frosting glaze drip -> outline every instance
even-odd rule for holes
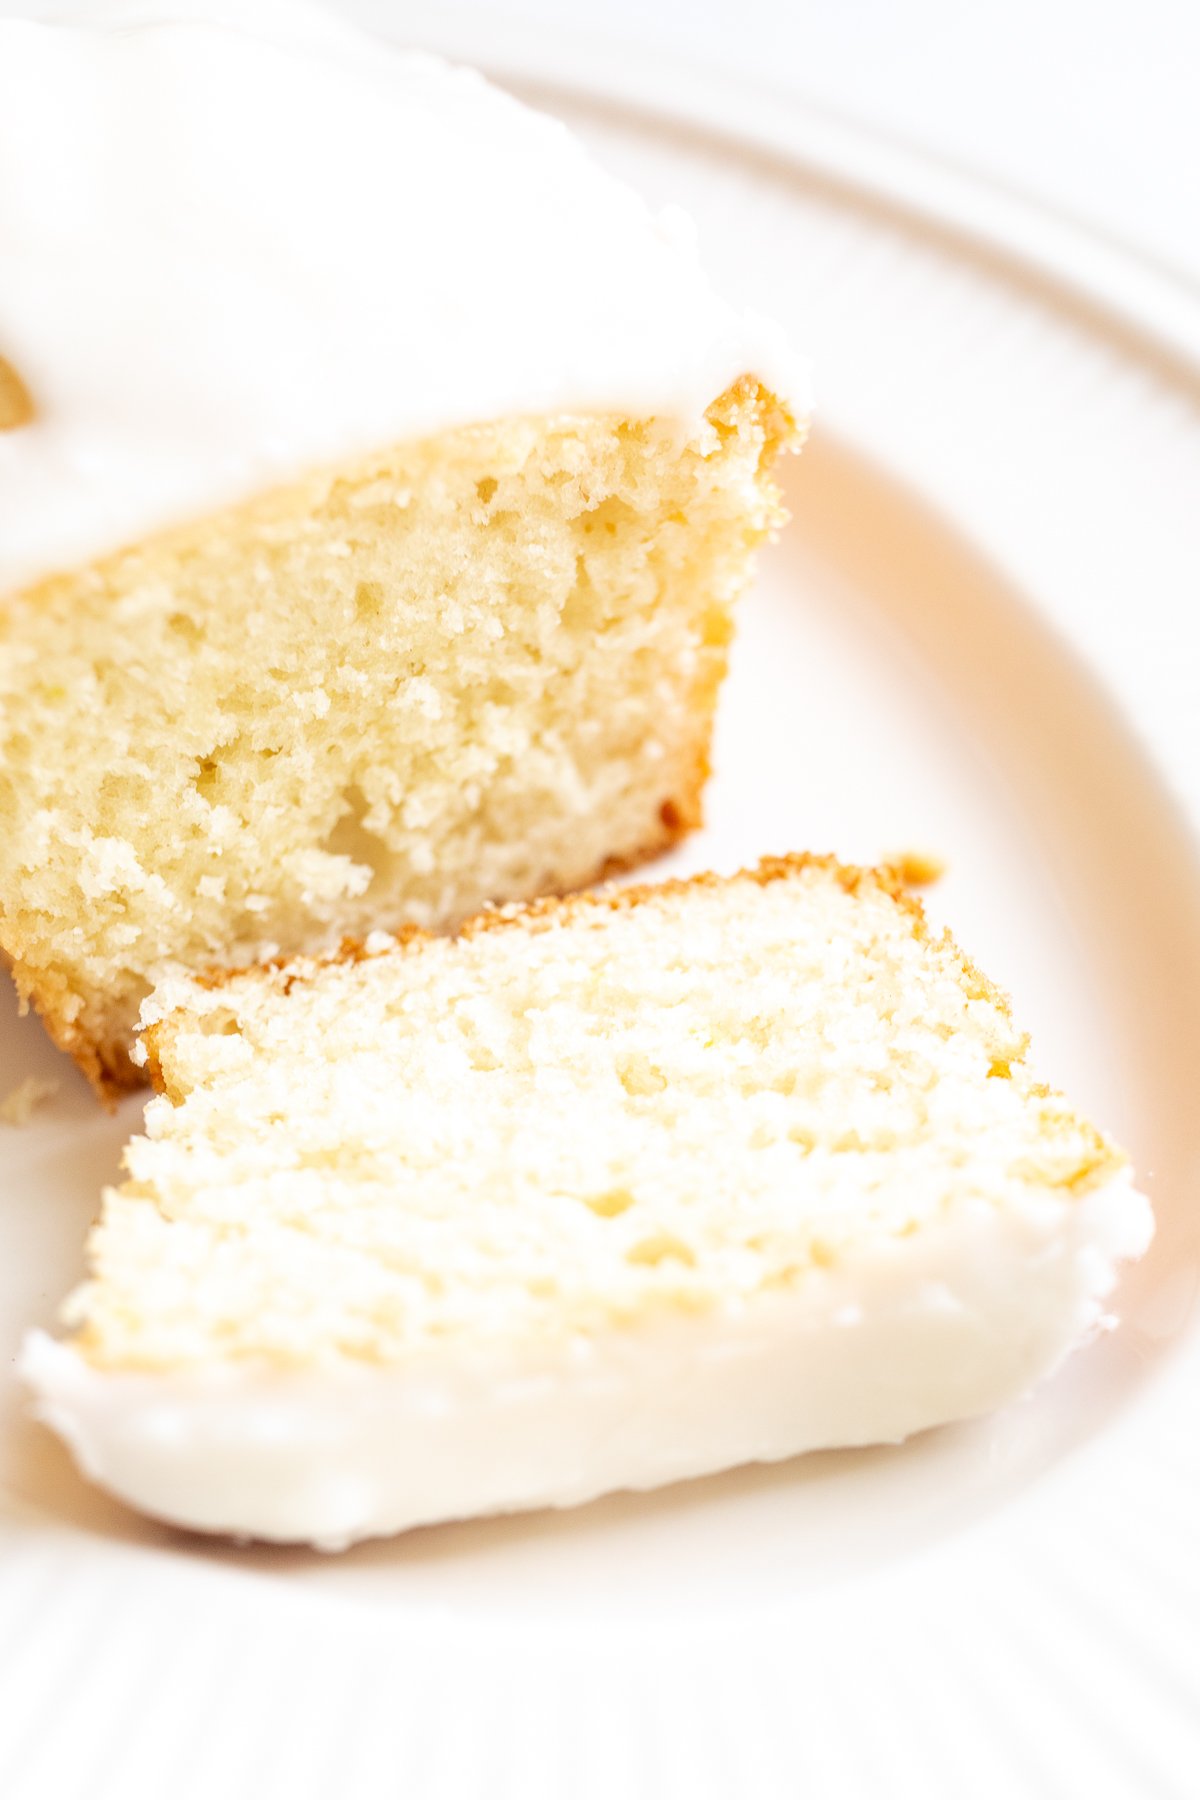
[[[1150,1209],[1124,1173],[1078,1200],[1050,1198],[1004,1211],[980,1202],[909,1237],[865,1239],[791,1290],[634,1329],[545,1339],[525,1346],[447,1340],[442,1351],[407,1365],[330,1364],[276,1372],[230,1361],[202,1371],[122,1372],[94,1368],[74,1346],[31,1332],[21,1350],[20,1369],[37,1396],[36,1412],[69,1444],[86,1475],[153,1515],[192,1526],[331,1548],[433,1521],[534,1506],[574,1504],[618,1488],[646,1488],[750,1461],[773,1461],[811,1449],[896,1441],[931,1426],[984,1413],[1021,1395],[1103,1320],[1102,1303],[1114,1284],[1117,1260],[1144,1252],[1153,1230]]]
[[[689,425],[737,375],[752,372],[804,412],[808,374],[770,322],[724,303],[699,269],[689,220],[673,208],[657,214],[599,167],[561,124],[531,111],[475,75],[423,54],[396,52],[316,8],[258,3],[172,18],[165,6],[89,6],[85,21],[51,24],[0,18],[0,353],[28,393],[32,416],[0,434],[0,593],[341,458],[488,417],[599,411],[671,417]]]

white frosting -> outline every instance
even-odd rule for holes
[[[634,193],[602,171],[562,125],[530,111],[468,71],[390,49],[315,8],[297,4],[177,4],[88,6],[81,23],[50,25],[0,18],[0,354],[20,373],[37,409],[34,422],[0,433],[0,593],[323,464],[453,425],[509,415],[593,411],[664,415],[690,425],[734,377],[755,372],[804,411],[808,377],[771,324],[722,302],[698,269],[689,221],[675,210],[654,215]]]
[[[22,1350],[21,1371],[37,1393],[37,1412],[69,1444],[85,1474],[147,1513],[196,1528],[335,1547],[422,1523],[534,1506],[574,1504],[615,1489],[648,1487],[750,1461],[780,1459],[810,1449],[898,1440],[927,1427],[980,1414],[1020,1395],[1097,1325],[1120,1258],[1141,1254],[1153,1233],[1150,1207],[1124,1174],[1082,1199],[1001,1211],[981,1201],[909,1237],[867,1241],[832,1270],[813,1270],[794,1290],[707,1315],[521,1347],[450,1342],[409,1365],[270,1373],[237,1364],[192,1375],[108,1373],[92,1368],[73,1348],[34,1332]]]

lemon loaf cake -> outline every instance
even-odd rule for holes
[[[1119,1260],[1145,1248],[1152,1222],[1119,1153],[1060,1097],[1034,1082],[1005,1002],[887,875],[797,856],[736,876],[601,893],[482,915],[454,938],[375,939],[355,953],[164,988],[143,1040],[158,1090],[90,1243],[90,1279],[68,1304],[71,1339],[29,1338],[22,1359],[41,1411],[91,1477],[149,1513],[205,1530],[335,1545],[433,1520],[584,1499],[819,1447],[891,1441],[1017,1397],[1096,1324]]]
[[[377,925],[449,926],[488,902],[566,890],[659,850],[698,822],[714,702],[752,550],[781,517],[770,464],[801,435],[806,376],[771,325],[720,300],[700,270],[685,219],[651,211],[554,122],[435,58],[397,52],[308,7],[244,5],[172,24],[164,7],[90,7],[77,25],[0,19],[0,940],[21,991],[103,1092],[139,1079],[128,1055],[139,1004],[164,971],[319,952]]]

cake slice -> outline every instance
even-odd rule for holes
[[[722,302],[701,271],[684,221],[652,212],[556,124],[435,58],[397,53],[310,7],[246,4],[208,22],[171,22],[170,6],[98,7],[73,27],[0,19],[0,942],[22,994],[105,1094],[141,1078],[128,1057],[140,1003],[165,971],[320,952],[378,925],[450,926],[488,902],[569,889],[661,850],[699,821],[715,695],[753,549],[782,518],[771,464],[800,438],[806,376],[771,326]]]
[[[68,1304],[69,1341],[32,1335],[22,1358],[40,1410],[90,1476],[147,1513],[201,1529],[334,1546],[434,1520],[581,1500],[816,1448],[889,1441],[997,1406],[1022,1393],[1095,1326],[1120,1260],[1146,1248],[1152,1221],[1118,1150],[1032,1076],[1005,1002],[888,875],[796,856],[735,877],[606,892],[480,916],[454,938],[377,939],[330,962],[309,961],[165,988],[143,1042],[158,1094],[90,1243],[90,1279]]]

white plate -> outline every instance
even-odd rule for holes
[[[945,189],[872,143],[793,110],[783,123],[755,96],[662,82],[660,111],[581,98],[603,63],[559,45],[555,104],[648,192],[690,205],[723,283],[782,316],[818,353],[822,406],[814,443],[787,479],[796,519],[746,606],[721,722],[709,826],[675,861],[729,867],[763,852],[811,846],[865,859],[908,847],[943,853],[952,870],[929,904],[1013,996],[1045,1070],[1123,1138],[1144,1174],[1160,1220],[1155,1249],[1117,1298],[1123,1327],[1084,1352],[1034,1398],[983,1424],[932,1434],[899,1450],[823,1456],[561,1514],[426,1531],[336,1558],[212,1545],[148,1526],[83,1486],[54,1441],[24,1421],[13,1383],[0,1383],[0,1793],[5,1799],[428,1796],[865,1797],[1190,1800],[1200,1789],[1200,1446],[1195,1295],[1200,1264],[1200,921],[1194,839],[1182,809],[1200,795],[1193,614],[1199,592],[1200,362],[1188,362],[1189,308],[1109,250],[1081,266],[1077,238],[978,189],[989,246],[959,231]],[[0,1092],[28,1071],[56,1075],[61,1091],[29,1128],[0,1135],[0,1366],[30,1323],[45,1323],[79,1269],[81,1235],[140,1109],[100,1116],[79,1080],[7,999],[0,1003]],[[706,106],[723,120],[720,137],[696,125]]]

